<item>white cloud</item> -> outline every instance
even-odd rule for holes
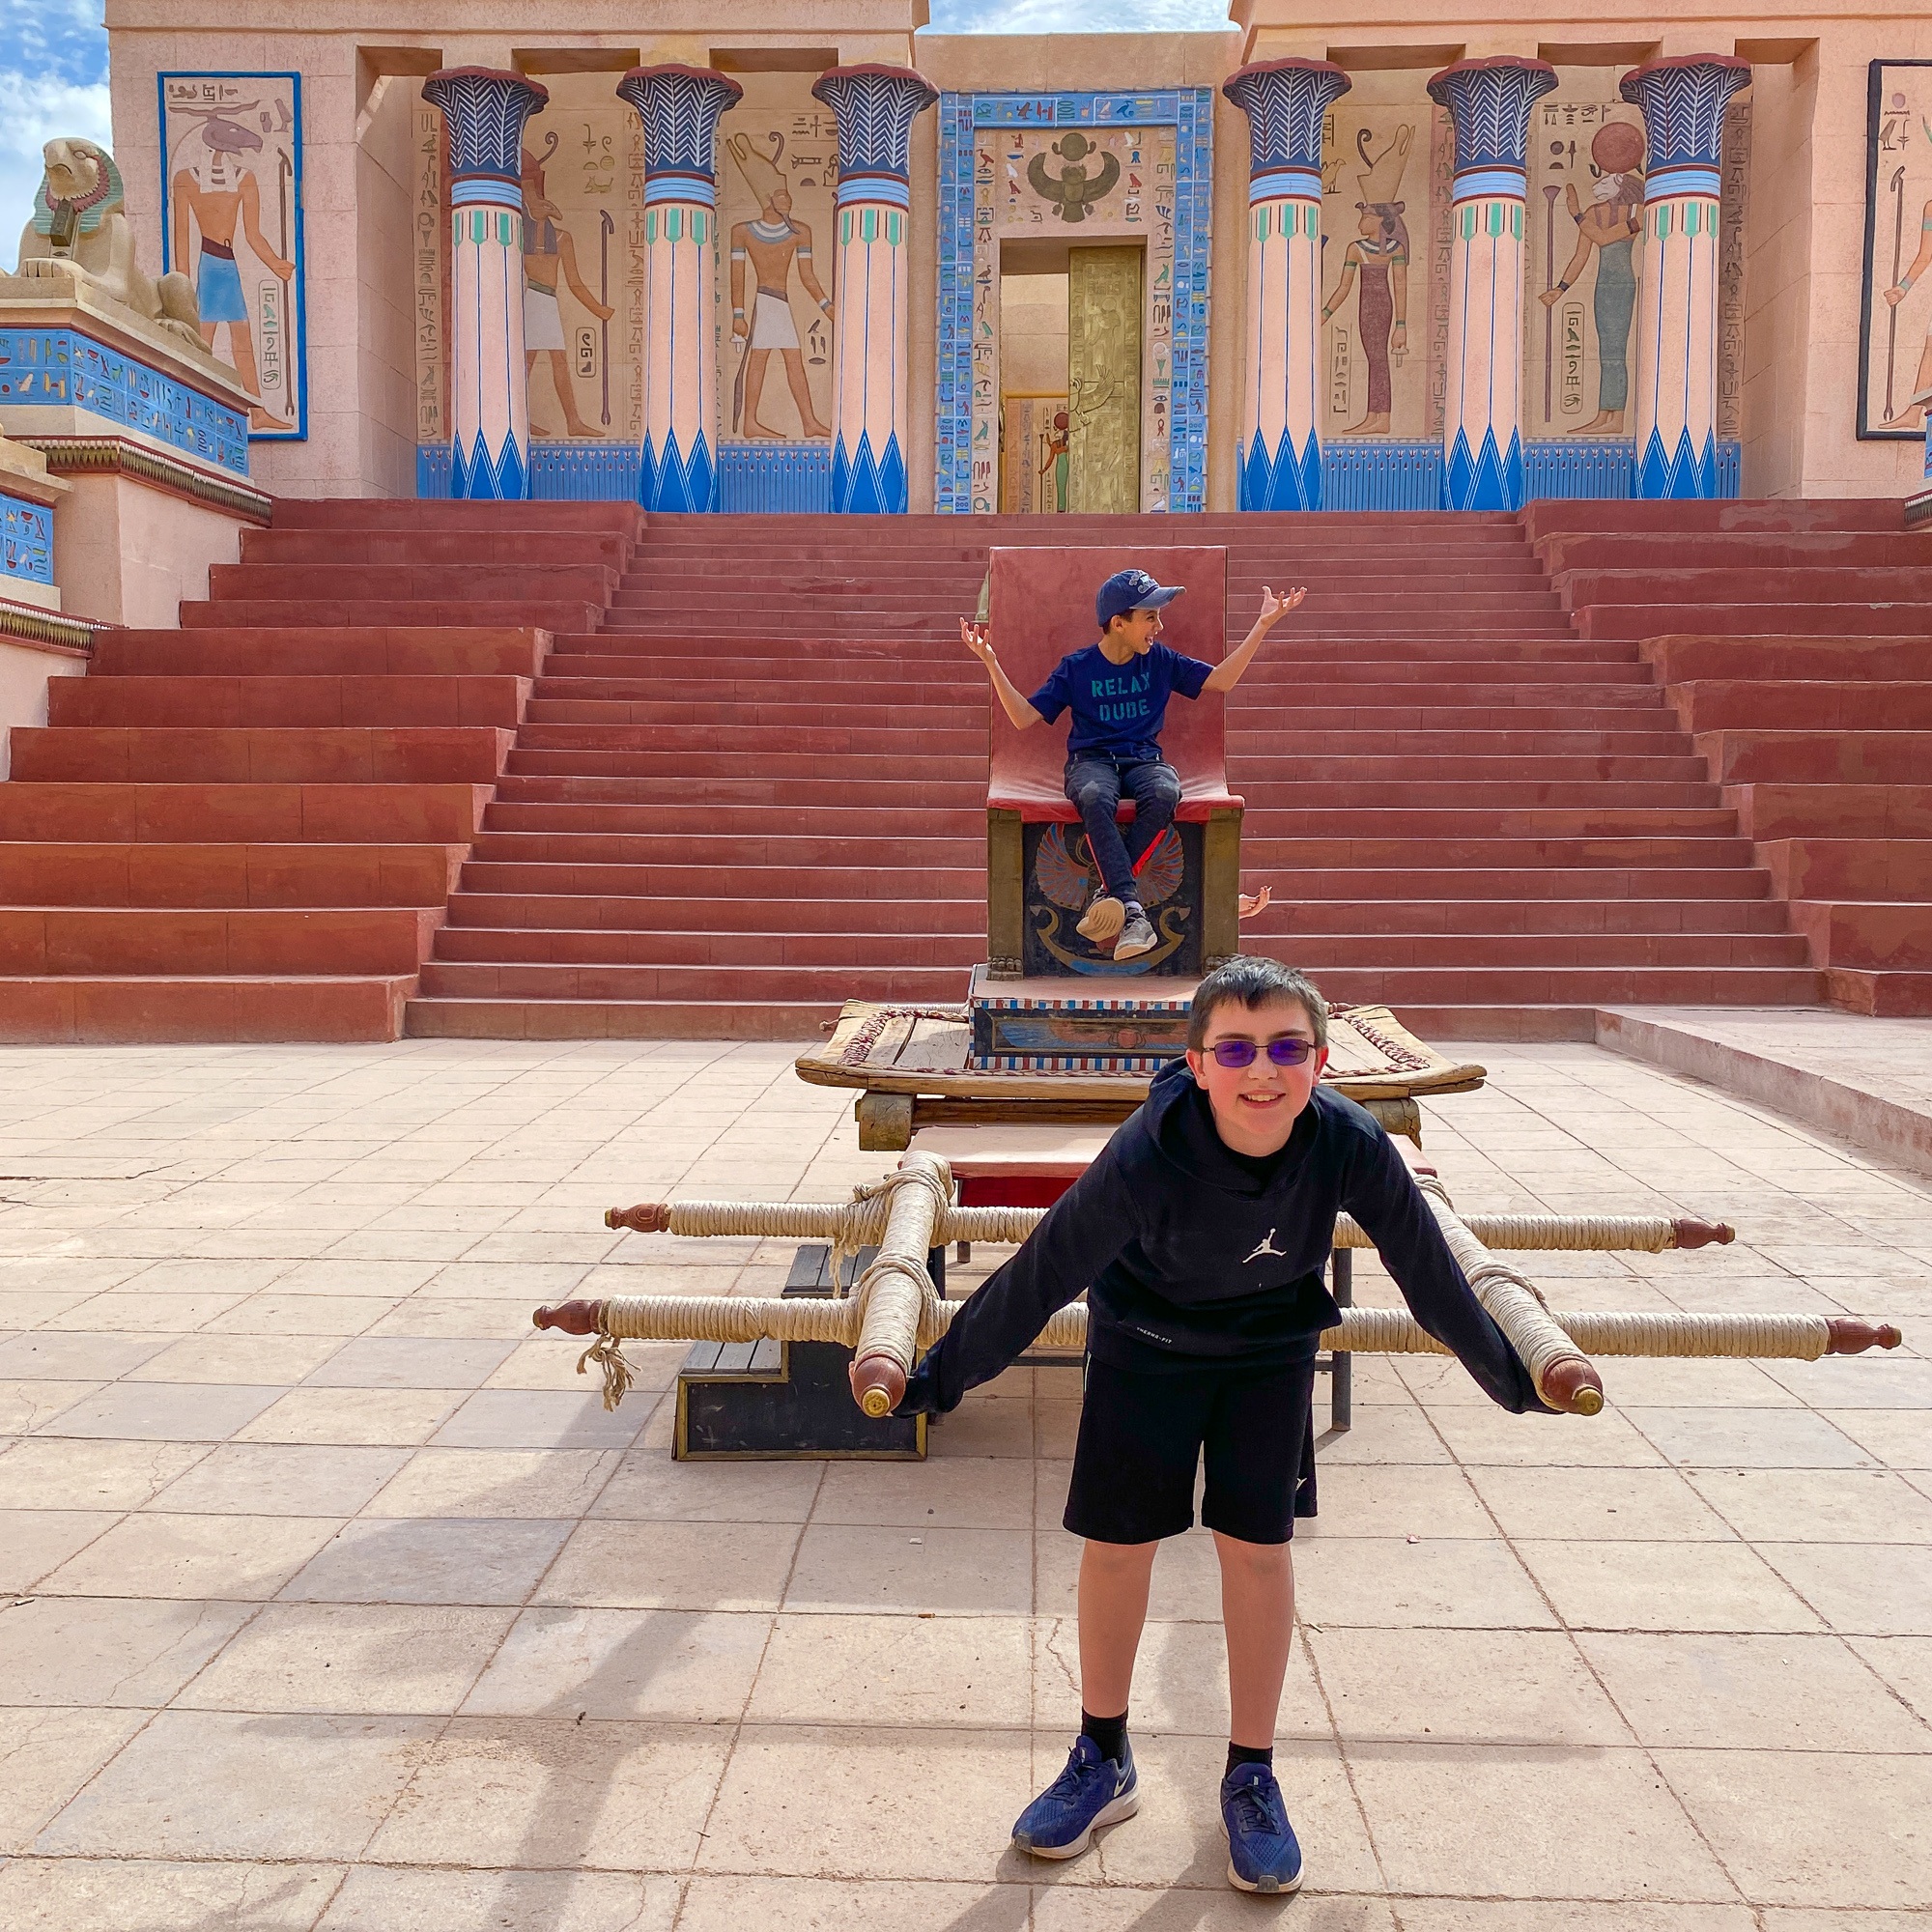
[[[937,33],[1073,33],[1226,30],[1230,24],[1227,0],[1115,0],[1097,18],[1093,0],[933,0],[930,31]]]
[[[43,175],[43,147],[47,140],[62,136],[81,136],[111,148],[109,90],[104,81],[85,85],[51,77],[31,77],[17,72],[0,71],[0,258],[12,263],[15,257],[17,236],[32,216],[34,198]]]

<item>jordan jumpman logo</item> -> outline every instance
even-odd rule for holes
[[[1251,1263],[1265,1256],[1277,1258],[1287,1258],[1287,1251],[1273,1247],[1273,1236],[1275,1230],[1271,1227],[1264,1240],[1245,1259],[1244,1264]]]

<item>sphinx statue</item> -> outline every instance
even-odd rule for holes
[[[36,196],[34,213],[21,236],[17,271],[20,277],[57,279],[78,270],[95,297],[119,303],[205,356],[196,294],[188,276],[176,271],[150,279],[137,264],[133,234],[124,209],[123,180],[109,153],[83,137],[52,139],[43,146],[44,175]]]

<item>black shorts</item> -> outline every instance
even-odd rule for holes
[[[1083,1406],[1064,1524],[1075,1536],[1128,1546],[1179,1535],[1192,1526],[1196,1473],[1205,1449],[1206,1480],[1201,1520],[1208,1527],[1244,1543],[1278,1544],[1292,1540],[1295,1488],[1310,1419],[1315,1362],[1256,1369],[1218,1363],[1168,1372],[1136,1373],[1090,1358],[1085,1363]]]

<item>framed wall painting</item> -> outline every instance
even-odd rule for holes
[[[161,129],[162,257],[163,270],[179,269],[196,285],[204,339],[260,399],[250,417],[250,440],[297,440],[306,438],[305,319],[301,192],[300,79],[297,72],[162,72],[157,75]]]
[[[1925,434],[1925,407],[1912,400],[1932,384],[1932,60],[1872,61],[1869,68],[1865,223],[1861,298],[1858,439],[1918,440]]]

